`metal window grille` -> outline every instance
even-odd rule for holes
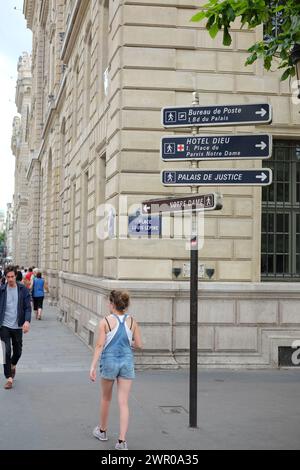
[[[300,277],[300,141],[274,141],[273,157],[269,160],[269,166],[273,171],[273,184],[263,188],[262,199],[262,234],[261,257],[261,276],[263,281],[273,280],[299,281]]]

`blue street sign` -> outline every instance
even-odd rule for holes
[[[210,186],[229,185],[243,185],[264,186],[272,184],[272,170],[263,168],[259,170],[240,170],[236,169],[222,170],[178,170],[162,171],[161,174],[162,184],[165,186],[197,186],[206,185]]]
[[[270,124],[272,121],[272,109],[270,105],[266,103],[261,104],[223,105],[201,106],[177,107],[167,107],[162,109],[162,125],[169,128],[174,127],[189,127],[194,126],[198,127],[221,126],[243,125],[252,124]]]
[[[220,160],[225,159],[229,160],[246,159],[266,159],[270,157],[272,152],[272,136],[268,134],[250,134],[246,135],[221,135],[207,136],[203,135],[175,136],[166,136],[161,139],[161,156],[164,161],[179,161],[202,160]]]
[[[147,216],[139,213],[133,216],[129,216],[128,232],[129,236],[136,237],[156,235],[161,235],[161,216],[155,216],[151,215]]]

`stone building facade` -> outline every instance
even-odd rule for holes
[[[299,107],[292,104],[289,83],[281,83],[279,74],[264,71],[261,62],[245,68],[248,47],[262,35],[262,30],[248,31],[235,24],[232,46],[224,49],[219,38],[212,42],[203,26],[189,22],[197,6],[190,0],[130,0],[24,0],[24,12],[28,26],[33,32],[32,68],[32,95],[29,144],[31,160],[27,173],[28,184],[32,193],[29,204],[30,259],[47,273],[52,301],[58,303],[62,319],[88,344],[93,345],[99,319],[107,313],[107,295],[112,288],[128,288],[132,295],[132,311],[142,325],[145,348],[138,360],[144,367],[174,367],[188,363],[189,333],[189,281],[183,275],[190,256],[185,243],[178,235],[179,220],[163,219],[164,238],[152,237],[129,238],[128,232],[128,207],[135,214],[143,200],[177,194],[179,189],[161,186],[159,171],[170,168],[170,164],[162,162],[159,154],[160,138],[171,132],[163,130],[161,123],[161,107],[191,104],[193,91],[199,92],[201,104],[236,104],[266,102],[272,103],[274,116],[272,126],[227,128],[225,132],[244,133],[271,132],[275,140],[297,141],[300,125]],[[218,187],[223,196],[223,209],[204,216],[204,243],[199,255],[204,267],[215,269],[213,279],[203,278],[199,285],[199,364],[215,366],[243,366],[264,367],[278,364],[278,346],[289,346],[300,333],[300,294],[296,277],[287,282],[261,282],[262,220],[262,192],[260,187]],[[201,163],[202,168],[261,168],[261,161],[248,161]],[[181,269],[178,279],[174,274],[174,267]],[[184,188],[179,193],[190,194],[190,188]],[[110,232],[111,236],[105,239],[104,232]],[[205,192],[217,189],[206,187]],[[182,163],[177,168],[189,166]]]
[[[4,211],[1,210],[0,213],[0,232],[2,233],[5,229],[5,215]]]
[[[11,145],[12,151],[15,158],[15,186],[13,208],[14,206],[13,229],[13,258],[17,264],[25,266],[28,261],[28,227],[29,205],[29,190],[26,175],[30,159],[29,150],[29,118],[31,110],[31,56],[25,51],[19,59],[18,66],[18,77],[16,89],[16,104],[19,115],[14,118]]]
[[[9,261],[13,259],[13,208],[12,203],[8,203],[7,206],[6,217],[5,224],[6,244],[6,257]]]

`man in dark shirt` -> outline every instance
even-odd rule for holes
[[[16,366],[22,354],[22,341],[23,333],[27,333],[30,329],[31,313],[30,293],[26,287],[16,281],[16,269],[12,267],[8,267],[5,272],[7,284],[4,286],[0,286],[0,337],[2,342],[4,354],[3,353],[4,370],[4,374],[7,380],[4,388],[8,390],[13,387],[13,381],[16,371]],[[13,355],[10,353],[13,349]]]

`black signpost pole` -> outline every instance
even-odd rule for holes
[[[197,427],[197,400],[198,378],[198,367],[197,363],[198,359],[198,244],[197,221],[197,212],[193,209],[192,216],[192,232],[190,246],[191,267],[190,272],[190,386],[189,409],[189,425],[192,429]]]
[[[192,428],[197,428],[197,401],[198,379],[198,221],[197,212],[194,207],[192,213],[190,252],[190,375],[189,408],[189,426]],[[199,105],[199,98],[197,92],[192,95],[194,96],[193,105],[195,106]],[[197,127],[193,127],[192,134],[196,135],[198,130]],[[198,166],[197,162],[193,162],[191,167],[197,167]],[[192,192],[198,193],[198,188],[192,188]]]

